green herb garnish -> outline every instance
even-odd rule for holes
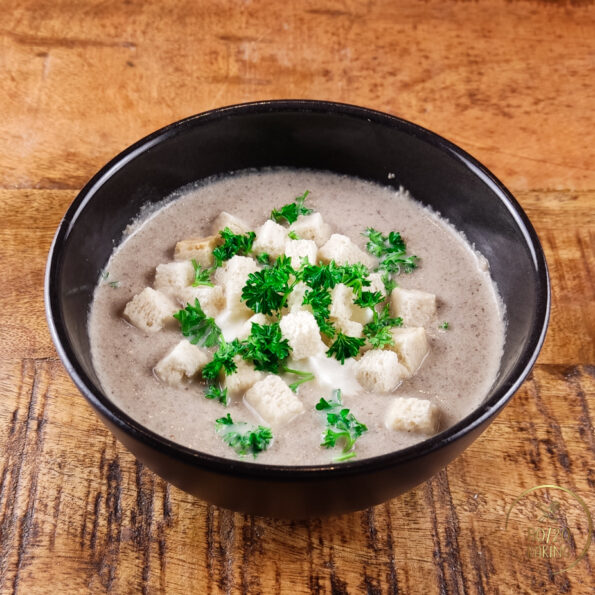
[[[359,297],[357,297],[354,301],[355,304],[363,308],[374,308],[378,304],[384,300],[384,296],[379,292],[362,291]]]
[[[359,349],[364,345],[365,339],[361,338],[351,337],[346,335],[340,331],[335,340],[326,353],[328,358],[334,356],[343,365],[345,360],[355,356],[359,353]]]
[[[191,261],[194,271],[194,280],[192,284],[193,287],[199,286],[203,285],[213,287],[213,284],[210,280],[210,276],[212,272],[212,268],[204,268],[200,266],[194,258]]]
[[[226,406],[228,402],[227,388],[222,388],[215,384],[211,384],[208,389],[205,393],[205,398],[218,401]]]
[[[248,307],[257,313],[272,314],[282,309],[297,280],[295,272],[291,266],[291,259],[282,254],[271,267],[249,274],[247,281],[242,290],[242,298]]]
[[[379,264],[378,269],[386,272],[399,274],[403,269],[407,274],[417,267],[417,256],[407,256],[405,243],[399,232],[391,231],[387,237],[380,232],[372,228],[369,228],[362,234],[368,238],[366,246],[368,252],[379,259]]]
[[[212,252],[215,262],[215,267],[220,267],[224,261],[228,260],[235,255],[246,255],[251,251],[253,243],[255,239],[255,233],[251,231],[245,234],[235,234],[227,227],[219,233],[224,241],[222,245],[217,246]]]
[[[288,233],[288,237],[293,240],[298,240],[300,239],[296,232],[292,230]]]
[[[110,283],[109,281],[109,286],[115,289],[120,287],[120,282],[118,281],[111,281]]]
[[[373,319],[363,327],[363,332],[371,346],[376,349],[380,349],[388,345],[393,345],[394,343],[390,329],[394,327],[398,327],[402,326],[403,322],[401,317],[391,317],[389,311],[389,305],[386,303],[381,312],[373,311]]]
[[[382,276],[382,281],[384,285],[386,294],[387,296],[391,293],[393,289],[397,287],[397,283],[391,278],[390,273],[385,271]]]
[[[266,266],[270,265],[270,258],[269,254],[263,252],[256,257],[257,262]]]
[[[215,346],[221,335],[221,331],[212,317],[207,317],[201,307],[198,299],[195,299],[194,306],[187,304],[186,308],[179,311],[173,315],[179,322],[182,334],[193,344],[198,344],[202,346],[209,347]]]
[[[241,352],[241,345],[238,339],[234,339],[232,342],[228,343],[221,337],[218,350],[214,353],[212,361],[207,364],[203,369],[202,374],[204,378],[211,380],[215,380],[222,370],[228,375],[237,371],[237,365],[233,358]]]
[[[340,267],[342,271],[342,277],[341,282],[345,285],[352,288],[356,296],[360,296],[364,287],[370,286],[370,282],[368,278],[369,274],[369,271],[366,266],[360,263],[349,265],[344,265]]]
[[[438,327],[445,330],[449,329],[449,323],[445,321]]]
[[[269,325],[260,325],[252,322],[251,333],[248,337],[241,345],[241,354],[244,359],[252,359],[255,369],[277,373],[284,371],[282,365],[289,355],[291,348],[287,340],[282,335],[279,323],[276,322]]]
[[[333,260],[327,265],[322,264],[318,265],[306,265],[301,272],[301,279],[313,289],[331,289],[341,282],[343,277],[343,270]]]
[[[335,330],[329,319],[330,313],[330,307],[332,299],[329,290],[322,287],[306,290],[302,303],[304,305],[310,305],[314,316],[321,332],[332,338],[335,334]]]
[[[296,198],[295,202],[284,205],[280,210],[274,209],[271,213],[271,219],[278,223],[284,220],[289,224],[294,223],[300,215],[307,215],[312,213],[312,210],[304,206],[304,202],[309,194],[309,190],[306,190],[303,195]]]
[[[216,430],[222,437],[225,442],[239,455],[245,455],[250,453],[256,458],[258,453],[267,449],[273,437],[271,429],[260,425],[256,427],[250,426],[244,422],[234,422],[229,413],[224,417],[215,420]]]
[[[288,385],[293,392],[296,392],[299,386],[304,383],[315,379],[314,373],[293,369],[283,366],[282,371],[286,373],[290,373],[298,376],[299,378],[298,380]]]
[[[316,404],[316,410],[326,412],[326,418],[327,428],[322,437],[323,441],[320,445],[326,448],[332,448],[341,443],[343,443],[342,454],[333,460],[340,462],[353,458],[357,455],[353,450],[355,444],[357,440],[363,433],[367,431],[367,426],[358,421],[348,408],[344,408],[341,398],[341,390],[335,390],[334,395],[336,400],[330,400],[328,401],[323,398]]]

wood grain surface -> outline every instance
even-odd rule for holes
[[[527,560],[519,541],[503,528],[506,511],[524,489],[552,483],[574,491],[595,515],[595,437],[593,428],[595,381],[595,5],[592,1],[354,1],[128,1],[4,0],[0,2],[0,444],[0,593],[590,593],[595,589],[593,546],[574,568],[556,575],[554,562]],[[104,428],[66,375],[49,338],[43,312],[43,276],[46,256],[58,222],[79,189],[102,164],[135,140],[169,122],[211,108],[265,97],[330,99],[376,108],[413,120],[451,139],[480,159],[513,191],[535,225],[546,251],[552,280],[552,318],[546,342],[535,369],[513,400],[479,440],[437,476],[401,497],[371,509],[339,517],[296,522],[251,517],[216,508],[174,488],[143,467]],[[573,533],[575,551],[587,539],[584,521]]]

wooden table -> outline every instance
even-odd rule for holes
[[[573,569],[555,575],[555,562],[528,560],[518,537],[503,531],[505,512],[524,489],[551,483],[573,490],[595,514],[595,438],[593,430],[595,342],[595,207],[595,7],[592,1],[405,1],[305,0],[301,2],[113,1],[58,2],[26,0],[1,3],[0,32],[0,357],[0,592],[7,593],[464,593],[593,592],[593,546]],[[170,122],[210,108],[251,100],[287,97],[329,99],[365,105],[411,119],[453,140],[485,163],[515,193],[537,229],[546,251],[552,277],[553,305],[548,338],[533,373],[503,413],[473,446],[434,478],[401,497],[371,509],[337,518],[290,522],[251,517],[219,509],[175,489],[142,466],[108,433],[72,384],[56,355],[45,324],[42,289],[45,260],[56,225],[79,189],[103,163],[138,138]],[[586,540],[585,521],[573,534],[577,547]]]

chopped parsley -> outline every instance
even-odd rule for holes
[[[332,260],[328,265],[321,264],[319,265],[306,265],[301,272],[301,280],[302,280],[313,289],[332,289],[343,280],[343,270]]]
[[[352,288],[356,296],[360,296],[364,287],[370,286],[370,282],[368,278],[369,272],[366,266],[360,263],[349,265],[344,265],[341,267],[342,275],[341,282],[345,285]]]
[[[252,246],[255,239],[255,233],[251,231],[245,234],[235,234],[227,227],[219,233],[223,240],[223,243],[215,248],[212,253],[215,261],[215,267],[220,267],[224,261],[228,260],[236,255],[246,255],[252,250]]]
[[[259,453],[267,449],[273,437],[271,429],[260,425],[256,427],[251,426],[244,422],[234,422],[229,413],[225,417],[219,418],[215,421],[216,430],[227,444],[239,455],[251,454],[256,458]]]
[[[241,344],[236,338],[232,342],[228,343],[221,337],[218,350],[214,353],[212,361],[207,364],[203,369],[202,374],[204,378],[211,380],[215,380],[223,369],[225,374],[229,375],[237,371],[237,365],[233,358],[241,351]]]
[[[362,234],[368,238],[366,246],[368,252],[379,259],[378,269],[386,272],[399,274],[402,270],[408,274],[417,267],[417,256],[407,256],[406,251],[406,245],[399,232],[392,231],[386,236],[373,228],[367,228],[366,232]]]
[[[266,266],[270,265],[270,258],[269,254],[263,252],[256,257],[257,262]]]
[[[291,231],[288,233],[288,237],[293,240],[298,240],[300,239],[296,232],[295,231]]]
[[[388,345],[393,345],[394,343],[390,329],[394,327],[398,327],[402,326],[403,322],[401,317],[391,317],[389,311],[389,305],[386,303],[381,312],[373,310],[373,319],[363,327],[363,332],[371,346],[376,349],[380,349]]]
[[[392,291],[394,289],[397,287],[397,283],[392,279],[390,273],[385,271],[382,275],[382,281],[384,285],[386,294],[388,296]]]
[[[172,316],[179,321],[182,333],[191,343],[206,347],[211,347],[216,345],[221,335],[221,331],[212,317],[207,317],[201,307],[197,298],[194,305],[187,304],[186,308],[179,311]]]
[[[205,393],[205,398],[218,401],[226,406],[228,402],[227,388],[222,388],[215,384],[210,384],[207,391]]]
[[[366,339],[347,336],[340,331],[335,340],[327,351],[327,357],[331,357],[334,356],[343,365],[345,360],[355,356],[359,353],[359,349],[364,345]]]
[[[116,280],[111,281],[107,281],[110,275],[109,271],[103,271],[101,274],[101,279],[107,284],[111,287],[115,289],[120,287],[120,282]]]
[[[260,325],[256,323],[252,323],[251,332],[247,339],[240,344],[241,355],[245,359],[252,359],[255,369],[269,372],[278,373],[283,363],[289,355],[291,348],[287,340],[282,335],[279,323],[276,322],[269,325]]]
[[[194,258],[191,262],[194,270],[194,279],[192,285],[194,287],[203,285],[213,287],[213,283],[211,282],[210,277],[212,270],[211,268],[204,268],[200,266]]]
[[[293,392],[296,392],[299,386],[304,383],[315,379],[314,373],[293,369],[283,366],[282,369],[283,372],[290,373],[298,376],[299,378],[298,380],[288,385]]]
[[[449,323],[445,321],[438,327],[441,329],[448,330],[450,325],[449,324]]]
[[[379,292],[362,291],[360,295],[354,301],[355,304],[363,308],[374,308],[378,304],[384,300],[384,296]]]
[[[257,313],[262,313],[270,315],[282,309],[297,280],[294,276],[295,272],[291,266],[291,258],[281,254],[276,260],[273,266],[249,274],[248,279],[242,290],[242,298],[248,307]]]
[[[334,391],[335,400],[326,401],[323,397],[316,405],[316,410],[321,411],[326,413],[326,420],[327,428],[322,437],[323,441],[320,445],[326,448],[332,448],[341,444],[343,445],[342,454],[333,460],[339,462],[354,458],[356,454],[353,449],[357,440],[363,433],[367,431],[367,426],[356,419],[349,409],[344,407],[341,397],[341,390]]]
[[[335,330],[329,319],[330,313],[330,307],[332,299],[329,290],[322,287],[317,287],[319,288],[306,290],[302,303],[304,305],[310,305],[314,316],[321,332],[332,338],[335,334]]]
[[[274,209],[271,213],[271,219],[278,223],[285,221],[289,224],[294,223],[300,215],[307,215],[312,213],[312,210],[304,206],[304,202],[310,192],[307,189],[302,196],[296,197],[295,202],[284,205],[280,210]]]

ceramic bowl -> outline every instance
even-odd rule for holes
[[[275,517],[298,518],[343,513],[375,505],[403,493],[432,476],[468,447],[496,417],[529,373],[544,339],[549,313],[550,292],[546,262],[535,231],[516,200],[488,170],[457,146],[418,125],[377,111],[331,102],[291,100],[259,102],[217,109],[176,122],[135,143],[103,167],[79,193],[60,224],[51,247],[46,273],[45,300],[49,327],[61,360],[80,391],[110,430],[139,460],[171,483],[211,503],[237,511]],[[325,170],[408,189],[417,200],[444,215],[486,257],[506,309],[507,328],[504,352],[497,379],[481,406],[450,428],[414,446],[380,456],[337,464],[293,467],[268,465],[220,458],[182,447],[138,424],[104,395],[91,360],[87,320],[96,282],[127,225],[147,203],[155,203],[189,183],[224,172],[271,166]]]

